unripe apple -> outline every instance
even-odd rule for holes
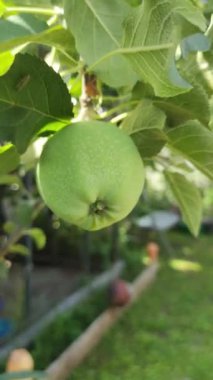
[[[56,133],[47,143],[44,148],[37,167],[37,182],[40,193],[48,207],[59,217],[86,230],[98,230],[119,221],[129,214],[136,204],[142,191],[144,182],[144,167],[139,153],[131,138],[124,132],[120,130],[115,126],[109,123],[94,121],[84,121],[68,126]]]

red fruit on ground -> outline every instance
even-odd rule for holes
[[[109,291],[110,295],[110,303],[114,306],[124,306],[129,302],[131,297],[131,293],[128,285],[124,280],[118,279],[111,284]]]

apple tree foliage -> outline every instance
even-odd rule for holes
[[[133,139],[145,164],[159,170],[164,174],[169,187],[180,208],[185,222],[194,235],[198,235],[202,214],[202,200],[200,191],[190,180],[191,172],[198,170],[211,180],[213,179],[213,120],[212,116],[213,104],[212,92],[213,88],[213,55],[212,51],[213,27],[211,16],[213,9],[213,1],[190,0],[18,0],[0,0],[0,184],[20,187],[24,193],[23,174],[28,168],[24,163],[29,150],[41,136],[49,136],[69,124],[84,112],[83,118],[100,120],[114,123]],[[29,228],[27,220],[35,217],[37,209],[21,204],[19,212],[24,213],[24,223],[15,233],[16,237],[10,248],[18,252],[23,250],[23,246],[14,243],[19,237],[29,233],[41,247],[45,242],[41,231]],[[7,223],[4,230],[13,236],[14,223]]]

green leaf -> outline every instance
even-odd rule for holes
[[[0,39],[0,52],[4,52],[26,44],[33,43],[41,45],[41,44],[56,48],[59,52],[65,56],[68,61],[70,65],[77,65],[77,61],[78,55],[75,48],[75,42],[72,34],[61,26],[57,26],[47,29],[47,25],[40,33],[32,29],[28,28],[24,25],[20,25],[10,21],[6,20],[2,20],[2,26],[0,23],[0,31],[1,29],[1,25],[4,32]],[[10,30],[10,34],[8,36],[7,32],[8,28]]]
[[[14,233],[16,231],[17,227],[15,223],[11,221],[8,221],[3,224],[3,228],[4,232],[8,234],[8,235]]]
[[[19,243],[15,244],[14,244],[9,247],[8,252],[10,253],[19,254],[25,256],[29,255],[29,250],[25,245],[21,244],[17,244]]]
[[[132,138],[134,142],[137,147],[142,158],[151,158],[159,153],[167,141],[167,138],[164,132],[159,129],[155,128],[150,128],[148,129],[143,129],[140,131],[131,135]]]
[[[29,38],[29,42],[46,45],[50,47],[55,47],[61,54],[65,56],[66,60],[69,64],[71,66],[77,66],[79,57],[75,47],[75,41],[73,35],[67,30],[60,26],[56,26],[56,27],[49,28],[48,30],[42,33],[33,36]]]
[[[156,99],[154,102],[155,105],[162,109],[167,113],[167,117],[168,125],[172,126],[176,126],[183,123],[188,120],[192,120],[196,119],[200,121],[204,125],[208,126],[209,121],[210,117],[209,100],[209,94],[213,92],[208,86],[208,81],[206,81],[205,76],[201,70],[198,64],[196,57],[192,56],[186,60],[182,60],[179,64],[180,71],[187,80],[193,85],[193,89],[186,93],[171,98],[165,99]]]
[[[172,3],[173,12],[181,16],[193,25],[198,27],[201,31],[205,31],[207,24],[207,22],[200,8],[194,5],[193,5],[191,0],[174,0],[170,3]]]
[[[205,35],[206,33],[206,35],[210,40],[210,42],[213,42],[213,16],[211,15],[210,24],[209,22],[208,30],[207,28]],[[213,8],[212,9],[213,11]]]
[[[197,236],[199,232],[202,216],[202,199],[198,190],[195,185],[190,182],[182,175],[178,173],[167,172],[165,174],[168,183],[180,207],[184,222],[185,222],[190,230],[194,236]]]
[[[202,0],[204,4],[203,5],[205,13],[209,14],[207,13],[212,14],[213,12],[213,1],[211,0]]]
[[[48,28],[48,26],[45,22],[40,20],[34,16],[25,14],[23,15],[17,15],[11,16],[7,19],[0,19],[0,45],[2,50],[2,45],[5,46],[5,50],[11,49],[6,46],[8,41],[10,47],[10,41],[14,39],[22,38],[26,36],[41,32]],[[22,44],[28,42],[23,40]]]
[[[195,56],[194,55],[185,60],[181,60],[178,64],[180,71],[187,80],[194,86],[189,92],[168,98],[156,98],[151,90],[151,87],[147,84],[141,83],[137,83],[133,90],[133,99],[137,99],[139,100],[144,97],[153,99],[153,105],[166,112],[167,118],[167,124],[170,126],[175,126],[182,124],[188,120],[192,120],[197,119],[203,124],[207,126],[209,125],[210,113],[209,96],[211,96],[212,92],[210,80],[208,82],[209,74],[205,75],[200,68]]]
[[[58,122],[53,122],[49,123],[46,125],[40,130],[38,135],[43,137],[44,136],[49,136],[49,135],[59,131],[59,130],[64,128],[65,126],[63,122],[62,122],[56,121]]]
[[[208,97],[206,92],[202,86],[198,84],[194,84],[194,88],[187,93],[175,96],[176,97],[161,99],[156,99],[153,103],[158,107],[166,112],[167,116],[167,122],[169,126],[176,126],[185,122],[188,120],[198,119],[202,123],[207,126],[209,122],[210,113],[209,110],[209,102]]]
[[[13,55],[9,52],[3,52],[5,53],[0,53],[0,76],[4,75],[7,72],[11,66],[14,60],[14,55]]]
[[[150,84],[141,82],[138,81],[135,85],[132,91],[132,99],[135,100],[148,99],[152,99],[155,97],[154,93],[153,88]]]
[[[0,146],[0,175],[9,173],[10,172],[16,169],[20,162],[20,157],[16,150],[16,148],[11,144],[6,144],[8,145]]]
[[[0,17],[4,14],[6,6],[5,5],[3,1],[1,0],[0,1]]]
[[[171,9],[171,4],[167,1],[144,0],[141,6],[135,9],[130,17],[126,20],[125,27],[124,47],[126,48],[126,57],[139,76],[141,80],[150,83],[153,87],[156,95],[164,97],[169,96],[173,96],[186,91],[190,88],[189,84],[181,78],[176,69],[174,63],[174,30]]]
[[[16,146],[19,153],[23,153],[27,148],[33,137],[48,123],[54,121],[60,121],[67,125],[72,115],[72,107],[69,93],[67,88],[60,76],[44,62],[33,56],[18,54],[15,59],[14,63],[11,68],[4,76],[0,77],[0,138],[4,141],[10,141]]]
[[[122,0],[65,0],[65,16],[68,27],[75,37],[77,49],[85,62],[89,65],[92,65],[108,53],[121,47],[123,30],[122,25],[131,8],[127,3]],[[104,82],[113,87],[132,86],[136,80],[136,76],[127,61],[120,54],[111,57],[95,66],[95,71]]]
[[[129,134],[133,134],[143,129],[147,129],[152,128],[162,129],[164,126],[166,117],[165,113],[161,111],[161,110],[154,106],[152,101],[147,99],[145,99],[139,103],[135,109],[131,112],[129,114],[124,120],[121,125],[121,129],[122,129]]]
[[[188,60],[180,60],[179,63],[180,70],[184,76],[185,77],[192,83],[193,87],[196,83],[202,86],[210,96],[212,93],[212,86],[211,81],[206,74],[207,70],[209,69],[204,57],[207,53],[203,53],[198,55],[192,54],[186,59]]]
[[[19,201],[14,209],[13,216],[12,214],[11,218],[16,224],[18,226],[22,228],[26,228],[26,227],[30,226],[30,225],[32,221],[33,208],[35,201],[30,199],[21,199]]]
[[[209,130],[196,121],[188,121],[188,122],[180,126],[170,129],[167,134],[169,146],[179,152],[183,156],[190,161],[202,172],[211,179],[213,179],[213,132]]]
[[[24,230],[23,235],[27,235],[33,238],[34,242],[35,242],[38,249],[43,249],[46,243],[46,237],[43,231],[39,228],[32,228],[30,229]]]
[[[166,117],[164,113],[156,107],[154,106],[152,101],[147,99],[143,99],[137,106],[123,121],[120,128],[124,130],[126,133],[130,134],[140,153],[142,158],[149,158],[154,156],[159,153],[162,148],[165,144],[167,140],[166,136],[161,130],[164,126]]]
[[[14,184],[21,188],[22,186],[23,188],[23,185],[21,179],[17,176],[16,175],[4,174],[5,175],[0,175],[0,185],[14,185]]]
[[[127,50],[123,52],[140,78],[144,81],[150,83],[153,87],[156,95],[163,97],[167,97],[174,96],[188,91],[192,86],[182,78],[176,69],[174,57],[177,38],[174,15],[179,14],[186,19],[204,29],[205,27],[205,19],[200,11],[188,0],[184,1],[144,0],[141,6],[135,9],[132,14],[127,20],[125,26],[125,31],[124,46]]]

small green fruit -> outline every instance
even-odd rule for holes
[[[144,180],[144,168],[140,155],[130,137],[116,127],[109,123],[91,121],[89,122],[79,122],[65,128],[54,135],[47,143],[44,148],[37,167],[37,182],[41,195],[48,206],[55,214],[64,220],[87,230],[97,230],[110,225],[122,219],[129,214],[137,202],[142,191]]]

